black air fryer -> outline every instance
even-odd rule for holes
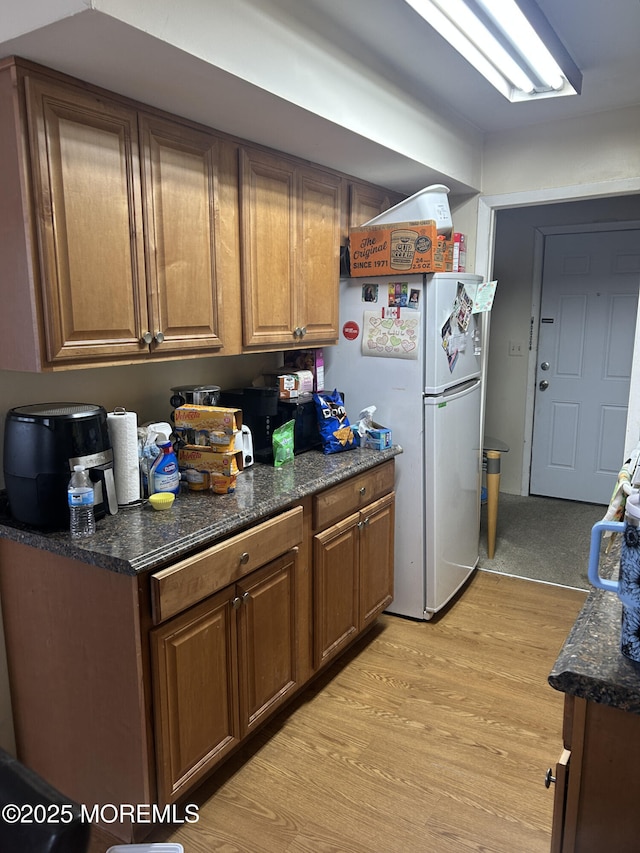
[[[67,489],[73,466],[82,464],[89,470],[95,493],[95,514],[98,519],[108,511],[113,515],[118,511],[113,474],[113,454],[108,432],[106,410],[100,405],[74,403],[48,403],[23,406],[9,410],[6,417],[4,443],[4,477],[11,515],[16,520],[35,527],[47,529],[62,529],[68,527],[69,519]]]

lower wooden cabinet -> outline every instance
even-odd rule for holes
[[[285,555],[152,631],[151,635],[159,799],[162,804],[174,801],[228,754],[239,741],[285,700],[296,687],[295,620],[295,550]]]
[[[122,574],[0,537],[0,592],[19,757],[53,785],[81,803],[156,803],[163,807],[182,798],[361,633],[391,601],[393,582],[394,463],[391,459],[319,493],[307,495],[290,508],[152,573]],[[106,827],[125,842],[142,841],[152,827],[127,821]]]
[[[313,609],[314,643],[314,665],[319,668],[340,652],[359,633],[369,626],[392,600],[394,563],[394,518],[395,494],[391,492],[315,534],[313,545],[314,586]],[[338,506],[348,513],[351,505],[343,484],[317,497],[316,518],[322,518],[335,511]],[[390,476],[393,483],[393,464],[388,472],[377,470],[369,474],[351,493],[353,501],[363,501],[370,492],[374,497],[378,490],[385,490],[386,476]],[[339,505],[336,500],[336,489],[341,499]]]
[[[551,852],[556,853],[601,853],[608,851],[619,853],[636,853],[640,849],[637,810],[640,793],[640,715],[602,704],[567,695],[565,701],[563,736],[564,749],[552,773],[555,783]]]

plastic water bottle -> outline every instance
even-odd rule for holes
[[[88,472],[83,465],[75,465],[68,487],[68,502],[70,517],[70,534],[72,539],[86,538],[95,533],[94,498],[94,490]]]

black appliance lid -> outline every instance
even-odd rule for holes
[[[49,418],[74,419],[96,416],[107,411],[101,406],[92,404],[63,402],[61,403],[40,403],[17,407],[10,410],[8,416],[27,421],[35,422]]]

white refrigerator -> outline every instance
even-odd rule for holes
[[[472,313],[472,302],[482,277],[469,274],[446,273],[429,275],[343,279],[340,284],[340,333],[338,346],[325,348],[325,389],[343,391],[348,417],[353,424],[364,407],[375,406],[374,421],[392,430],[393,443],[401,445],[404,452],[396,457],[395,591],[388,612],[427,621],[453,598],[474,570],[478,562],[482,463],[482,315]]]

